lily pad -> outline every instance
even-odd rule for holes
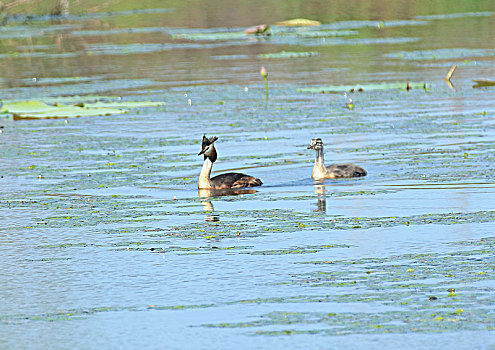
[[[320,26],[321,22],[313,20],[301,18],[295,18],[297,19],[285,20],[287,21],[276,22],[275,24],[279,26]]]
[[[130,108],[148,107],[161,106],[165,104],[164,102],[136,101],[99,101],[85,104],[81,102],[76,105],[62,105],[57,103],[50,105],[40,101],[18,101],[14,102],[8,102],[4,103],[0,111],[2,113],[12,114],[15,119],[37,119],[60,118],[68,118],[90,116],[97,116],[119,114],[128,113]]]
[[[107,101],[109,102],[101,101],[97,101],[99,102],[85,104],[85,107],[92,108],[100,108],[104,107],[106,108],[110,107],[115,108],[136,108],[153,107],[157,107],[166,105],[166,102],[140,101]]]
[[[260,53],[259,58],[272,59],[274,59],[297,58],[315,56],[319,54],[320,53],[312,51],[308,52],[290,52],[283,51],[276,53],[261,54]]]
[[[463,13],[442,14],[436,15],[419,15],[414,17],[415,19],[430,20],[431,20],[454,19],[466,17],[482,17],[484,16],[488,17],[493,15],[493,12],[467,12]]]
[[[329,29],[340,29],[338,30],[347,29],[375,28],[378,29],[393,27],[410,26],[421,26],[429,24],[429,22],[425,20],[398,20],[382,21],[360,20],[351,20],[349,21],[340,21],[322,25],[322,28]]]
[[[183,33],[179,33],[171,34],[172,39],[178,39],[194,41],[210,41],[225,40],[244,39],[248,38],[250,34],[247,34],[243,31],[227,31],[225,32],[211,32],[203,33],[199,32]]]
[[[113,101],[120,101],[121,97],[117,96],[107,95],[96,95],[91,94],[87,95],[71,95],[65,96],[47,97],[43,97],[39,99],[46,104],[69,104],[88,103],[92,103],[104,101],[106,102]],[[9,102],[15,102],[13,101],[6,101]]]
[[[370,91],[391,90],[397,90],[420,89],[425,89],[429,88],[429,85],[423,82],[405,82],[401,83],[382,83],[378,84],[338,85],[331,86],[311,87],[301,88],[297,90],[298,92],[321,93],[329,93],[352,92]]]
[[[54,105],[48,105],[40,101],[24,101],[18,102],[5,103],[0,111],[0,112],[5,113],[12,114],[14,119],[38,119],[61,118],[67,118],[89,116],[96,116],[117,114],[121,114],[129,112],[129,110],[113,108],[101,107],[89,108],[84,106]]]
[[[452,59],[462,59],[472,57],[490,57],[495,56],[495,49],[479,49],[457,48],[446,48],[442,49],[430,50],[408,51],[394,52],[383,56],[390,58],[397,58],[407,60],[429,60]]]
[[[306,30],[302,31],[298,31],[294,34],[297,36],[305,38],[320,38],[333,37],[344,36],[355,35],[359,33],[358,31],[352,30]]]

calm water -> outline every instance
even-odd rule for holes
[[[495,203],[495,87],[473,88],[475,79],[495,79],[495,6],[491,1],[461,2],[454,9],[448,0],[426,5],[422,2],[259,2],[232,5],[223,1],[148,2],[139,10],[134,2],[120,1],[117,5],[95,4],[70,9],[70,15],[55,20],[41,15],[45,5],[8,8],[13,13],[32,13],[6,17],[0,31],[1,100],[40,100],[51,104],[73,95],[97,95],[125,101],[166,101],[166,106],[134,109],[127,114],[67,119],[14,120],[5,113],[0,122],[1,201],[0,256],[0,348],[116,348],[123,349],[146,348],[377,348],[493,348],[495,323],[494,291]],[[251,193],[206,198],[198,196],[197,179],[203,159],[198,156],[202,134],[219,137],[214,172],[241,171],[263,179],[264,185]],[[325,141],[326,162],[353,162],[368,170],[366,178],[313,182],[311,175],[314,152],[305,148],[315,136]],[[271,37],[244,36],[243,30],[249,26],[300,17],[321,20],[321,27],[295,28],[273,26]],[[428,88],[369,90],[368,83],[427,83]],[[364,86],[363,92],[320,93],[336,85]],[[267,103],[259,67],[267,67],[270,97]],[[453,64],[458,64],[450,85],[443,79]],[[345,108],[350,97],[356,108]],[[278,58],[267,58],[262,54],[280,54]]]

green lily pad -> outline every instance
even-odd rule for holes
[[[370,91],[391,90],[408,90],[408,83],[404,82],[402,83],[387,83],[373,84],[343,85],[327,86],[313,87],[301,88],[297,90],[298,92],[319,93],[329,93],[352,92]],[[419,83],[411,82],[409,84],[409,89],[425,89],[429,88],[429,85],[423,82]]]
[[[367,20],[350,20],[348,21],[341,21],[323,25],[322,27],[329,29],[350,29],[373,28],[378,29],[394,27],[409,26],[421,26],[429,24],[429,22],[425,20],[391,20],[387,21]]]
[[[137,108],[163,106],[166,102],[138,101],[115,101],[101,100],[96,96],[72,96],[60,99],[67,103],[78,103],[75,105],[62,105],[57,102],[50,104],[40,101],[8,101],[4,103],[0,111],[2,113],[12,114],[15,119],[33,119],[56,118],[67,118],[89,116],[97,116],[119,114],[128,113],[130,108]],[[80,102],[82,101],[93,101],[89,103]],[[58,99],[50,98],[53,101]]]
[[[133,108],[156,107],[163,106],[167,103],[163,102],[143,101],[97,101],[99,102],[89,103],[85,104],[85,107],[92,108],[112,107],[113,108]]]
[[[90,95],[74,95],[66,96],[44,97],[40,98],[43,103],[50,104],[68,104],[89,103],[93,103],[101,101],[107,102],[112,101],[120,101],[121,98],[118,96],[94,95],[88,94]],[[23,100],[18,100],[21,101]],[[9,101],[12,102],[14,101]]]
[[[118,114],[128,113],[130,110],[104,107],[95,107],[60,105],[49,105],[39,101],[23,101],[19,102],[4,103],[0,112],[11,114],[15,120],[20,119],[38,119],[61,118],[68,118],[88,116],[96,116]]]
[[[307,38],[318,38],[335,37],[344,36],[355,35],[359,33],[358,31],[354,30],[305,30],[303,31],[299,31],[295,32],[295,35],[300,37]]]
[[[472,57],[491,57],[495,56],[495,49],[479,49],[457,48],[444,48],[443,49],[429,50],[407,51],[394,52],[383,56],[390,58],[395,58],[407,60],[431,60],[454,59],[464,59]]]
[[[211,32],[205,33],[197,32],[185,33],[181,33],[171,34],[172,39],[178,39],[194,41],[211,41],[224,40],[245,39],[251,37],[243,31],[228,31],[226,32]]]
[[[464,13],[443,14],[435,15],[420,15],[413,17],[416,19],[432,20],[453,19],[461,18],[466,17],[481,17],[486,16],[488,17],[493,15],[493,12],[466,12]]]
[[[297,58],[315,56],[319,54],[320,53],[312,51],[308,52],[290,52],[283,51],[276,53],[261,54],[260,53],[259,58],[272,59],[274,59]]]

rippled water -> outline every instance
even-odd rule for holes
[[[491,348],[495,321],[494,276],[495,216],[494,205],[495,87],[473,88],[473,79],[495,79],[493,36],[495,12],[492,2],[463,2],[455,12],[445,0],[435,9],[418,6],[398,8],[395,1],[385,8],[338,2],[330,9],[325,1],[294,7],[254,2],[237,8],[222,2],[175,4],[136,10],[123,0],[118,10],[101,5],[91,8],[92,14],[82,15],[84,8],[72,8],[70,16],[54,20],[46,16],[9,16],[0,31],[1,97],[4,103],[13,100],[64,101],[67,95],[101,95],[128,101],[166,101],[166,106],[134,109],[127,114],[67,119],[14,120],[6,113],[1,120],[0,149],[1,160],[0,297],[0,348],[293,348],[418,347]],[[239,171],[261,178],[265,185],[252,191],[227,196],[199,197],[196,183],[203,159],[198,156],[202,134],[219,137],[214,172]],[[315,154],[305,148],[315,136],[325,141],[326,162],[353,162],[369,171],[365,178],[315,182],[310,178]],[[269,38],[243,35],[245,27],[297,17],[320,19],[324,24],[316,28],[290,28],[274,26]],[[371,83],[426,83],[428,88],[367,90]],[[318,93],[340,85],[364,86],[363,92]],[[265,101],[264,83],[259,73],[261,65],[268,69],[269,101]],[[458,64],[450,86],[443,78],[453,64]],[[345,108],[349,98],[353,99],[354,109]]]

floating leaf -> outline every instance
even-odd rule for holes
[[[453,19],[465,17],[479,17],[486,16],[488,17],[493,15],[493,12],[466,12],[464,13],[443,14],[435,15],[420,15],[413,17],[416,19],[434,20],[449,19]]]
[[[233,31],[229,32],[218,32],[200,33],[202,32],[181,33],[171,34],[172,39],[178,39],[196,41],[208,41],[227,40],[240,39],[244,39],[248,38],[248,34],[242,31]]]
[[[39,97],[41,101],[48,104],[67,104],[88,103],[92,103],[100,101],[120,101],[121,98],[118,96],[93,95],[71,95],[69,96],[43,97]]]
[[[276,53],[261,54],[260,53],[259,58],[270,59],[276,59],[295,58],[308,57],[315,56],[319,54],[320,53],[312,51],[310,52],[290,52],[283,51]]]
[[[278,22],[274,23],[279,26],[320,26],[321,22],[318,21],[301,18],[296,18],[298,19],[294,19]]]
[[[96,107],[92,108],[63,105],[53,105],[51,106],[39,101],[24,101],[22,102],[17,102],[7,103],[2,106],[1,112],[12,114],[14,119],[37,119],[60,118],[67,118],[89,116],[96,116],[117,114],[121,114],[129,112],[129,110],[104,107]]]
[[[97,101],[99,102],[85,104],[86,107],[91,108],[111,107],[114,108],[134,108],[155,107],[163,106],[167,103],[164,102],[144,101],[111,101],[107,102],[103,101]]]
[[[350,29],[373,28],[381,29],[383,28],[403,26],[415,26],[426,25],[430,22],[423,20],[399,20],[381,21],[359,20],[352,20],[350,21],[346,21],[332,22],[334,23],[324,25],[324,27],[331,29]]]
[[[488,57],[495,56],[495,49],[478,49],[456,48],[443,48],[445,49],[428,50],[408,51],[394,52],[383,56],[390,58],[397,58],[407,60],[429,60],[452,59],[462,59],[472,57]]]
[[[127,113],[130,111],[123,108],[133,108],[159,106],[164,105],[164,102],[130,101],[112,101],[108,102],[80,103],[76,105],[62,105],[58,104],[50,105],[40,101],[19,101],[15,102],[8,102],[4,103],[0,111],[2,113],[12,114],[15,119],[22,119],[67,118],[89,116],[97,116]]]
[[[165,105],[165,102],[139,101],[98,101],[98,96],[83,97],[76,96],[68,98],[59,98],[68,102],[80,101],[73,105],[63,105],[56,102],[51,105],[41,101],[6,101],[3,105],[0,111],[2,113],[8,113],[13,115],[14,119],[27,119],[50,118],[65,118],[89,116],[96,116],[118,114],[128,113],[130,108],[154,107]],[[87,103],[81,102],[87,99],[94,102]],[[49,98],[48,100],[58,100]]]
[[[0,112],[5,113],[27,114],[28,113],[42,113],[46,111],[54,109],[54,106],[51,106],[39,101],[18,101],[16,102],[5,102],[0,110]]]
[[[294,33],[297,36],[307,38],[320,38],[331,37],[344,36],[355,35],[359,33],[358,31],[352,30],[307,30],[303,31],[298,31]],[[283,34],[285,33],[280,33]]]
[[[352,85],[337,85],[333,86],[311,87],[301,88],[297,90],[298,92],[321,93],[329,93],[352,92],[370,91],[391,90],[407,90],[408,86],[413,89],[425,89],[429,88],[429,85],[425,83],[405,83],[386,83],[374,84]]]

